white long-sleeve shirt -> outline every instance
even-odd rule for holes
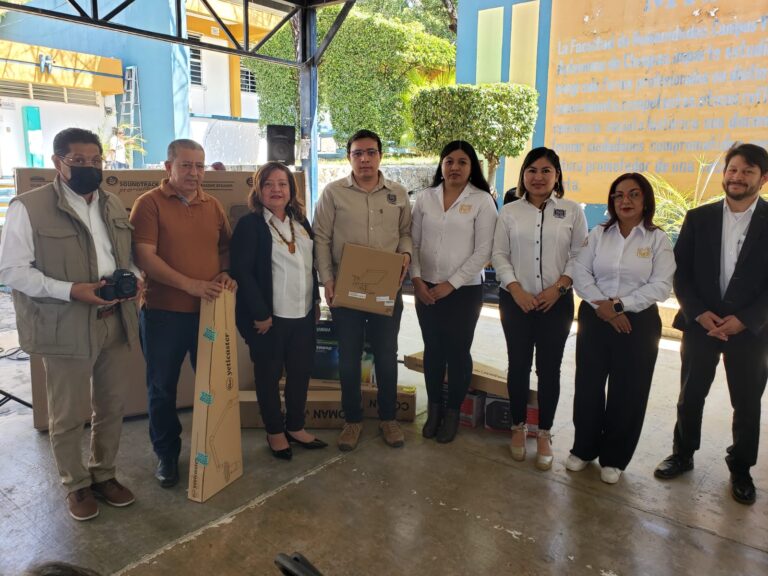
[[[727,201],[723,201],[723,220],[721,246],[721,261],[720,284],[721,297],[724,297],[735,269],[739,254],[744,243],[749,226],[757,204],[757,196],[753,203],[743,212],[732,212]]]
[[[9,205],[0,241],[0,282],[31,297],[50,297],[69,302],[72,282],[57,279],[46,276],[32,265],[35,259],[34,236],[28,212],[23,203],[16,200]],[[111,276],[116,268],[116,263],[107,229],[99,208],[99,191],[96,190],[90,203],[73,191],[64,182],[59,183],[67,201],[91,234],[95,247],[99,277]],[[131,262],[130,268],[136,275],[141,274]]]
[[[574,289],[579,296],[590,304],[595,301],[619,298],[627,312],[640,312],[654,304],[667,299],[671,293],[673,275],[676,267],[672,245],[666,233],[660,229],[648,230],[641,224],[633,228],[625,239],[621,234],[617,223],[607,228],[598,225],[590,232],[587,245],[580,251],[573,268]]]
[[[519,282],[526,292],[537,294],[556,283],[563,274],[573,278],[573,263],[587,236],[586,218],[580,205],[572,201],[552,195],[541,210],[524,198],[503,206],[496,225],[492,255],[492,262],[502,289],[506,289],[511,282]]]
[[[484,267],[490,260],[497,214],[496,207],[491,195],[469,183],[448,210],[444,210],[443,185],[424,190],[417,195],[412,214],[411,235],[414,246],[410,270],[411,278],[421,278],[425,281],[436,284],[447,281],[456,289],[464,286],[481,284]]]

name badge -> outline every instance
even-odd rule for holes
[[[397,201],[397,197],[396,194],[392,193],[388,193],[387,195],[387,199],[388,203],[392,205],[396,205]]]
[[[647,259],[647,258],[651,258],[652,254],[652,250],[649,246],[644,248],[638,248],[637,251],[637,257]]]
[[[472,209],[471,205],[467,204],[461,204],[459,207],[459,213],[462,214],[466,214],[470,213]]]
[[[564,209],[559,209],[555,208],[553,213],[555,218],[564,219],[566,215],[566,210]]]

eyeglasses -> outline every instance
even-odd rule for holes
[[[105,160],[102,156],[96,156],[91,158],[87,158],[83,156],[77,155],[76,156],[70,157],[58,156],[67,166],[74,167],[86,167],[88,166],[98,168],[103,168]]]
[[[625,194],[618,192],[610,195],[611,200],[614,202],[619,202],[623,201],[625,197],[629,198],[631,201],[635,201],[643,196],[641,191],[633,190]]]
[[[369,158],[373,158],[379,155],[379,151],[376,149],[370,148],[372,149],[360,150],[355,150],[350,152],[350,156],[355,159],[360,159],[366,156]]]

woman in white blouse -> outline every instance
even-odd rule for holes
[[[559,157],[554,150],[541,147],[530,151],[523,163],[517,188],[520,199],[503,207],[496,226],[492,260],[500,286],[500,315],[506,341],[509,367],[507,380],[512,428],[510,447],[513,460],[524,461],[526,456],[527,412],[531,367],[535,348],[539,413],[536,467],[546,471],[552,466],[551,429],[560,394],[560,368],[565,345],[573,321],[574,305],[571,291],[573,262],[587,235],[586,219],[580,205],[564,198],[562,175]]]
[[[471,346],[482,306],[482,287],[483,271],[490,258],[497,211],[476,153],[469,143],[455,140],[443,148],[432,186],[418,194],[412,213],[412,235],[414,251],[410,269],[416,297],[416,309],[424,341],[424,372],[428,398],[428,417],[422,431],[424,438],[435,438],[442,443],[452,442],[457,432],[459,423],[459,410],[468,389],[472,371]],[[443,410],[443,384],[447,366],[447,399]]]
[[[636,173],[627,173],[616,179],[611,186],[608,198],[609,221],[591,230],[587,246],[580,251],[574,267],[574,288],[583,301],[579,309],[579,324],[576,348],[575,398],[573,415],[575,430],[574,444],[566,463],[567,470],[580,471],[592,460],[598,457],[601,468],[601,479],[608,484],[616,483],[633,456],[642,428],[661,335],[661,323],[656,303],[669,297],[675,265],[672,247],[666,234],[653,224],[655,205],[653,189],[645,177]],[[606,379],[608,383],[606,402]]]
[[[313,258],[313,236],[302,206],[297,199],[297,188],[293,175],[287,167],[277,162],[268,162],[255,173],[253,187],[248,199],[251,213],[240,218],[235,228],[230,245],[231,277],[237,278],[236,321],[239,331],[248,345],[254,366],[255,383],[260,412],[266,429],[269,448],[276,458],[288,460],[292,458],[291,442],[309,449],[326,447],[326,443],[304,431],[306,396],[315,353],[315,323],[319,316],[319,293]],[[285,392],[285,420],[281,411],[279,381],[285,368],[286,375]]]

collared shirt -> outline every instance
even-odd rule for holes
[[[222,270],[222,260],[227,256],[231,234],[230,224],[219,201],[199,188],[193,200],[186,201],[169,183],[167,179],[163,179],[160,186],[144,193],[135,202],[129,218],[134,227],[133,244],[147,244],[155,247],[157,256],[173,269],[189,278],[210,281]],[[148,274],[145,295],[145,304],[148,308],[192,313],[199,312],[200,300],[182,290],[163,284]]]
[[[495,230],[492,260],[501,288],[506,289],[511,282],[519,282],[524,290],[532,294],[537,294],[556,283],[562,274],[572,278],[573,261],[581,248],[587,235],[586,221],[581,205],[563,198],[556,198],[553,193],[541,210],[524,198],[503,206]]]
[[[744,212],[733,212],[729,206],[727,200],[723,200],[723,219],[721,249],[720,285],[721,297],[724,297],[733,274],[757,203],[757,196],[750,206]]]
[[[671,292],[673,275],[676,267],[672,245],[666,233],[660,229],[649,230],[641,223],[633,228],[625,239],[620,232],[618,223],[609,227],[597,226],[590,232],[587,245],[581,250],[574,264],[574,289],[581,298],[596,307],[592,302],[620,298],[626,312],[640,312],[654,304],[667,299]]]
[[[64,281],[45,276],[42,272],[32,265],[35,260],[34,237],[28,212],[23,203],[18,201],[11,203],[8,209],[0,243],[0,282],[31,297],[50,297],[69,302],[72,282]],[[90,203],[59,179],[58,181],[65,199],[92,236],[95,250],[99,277],[111,276],[116,268],[116,263],[112,244],[100,210],[99,201],[100,190],[95,190]],[[131,270],[138,274],[138,270],[131,264]]]
[[[282,318],[304,318],[313,307],[313,242],[306,230],[298,221],[293,221],[295,252],[291,254],[288,246],[281,236],[289,242],[292,236],[290,218],[280,221],[269,209],[263,208],[263,215],[272,236],[272,259],[273,315]]]
[[[410,272],[412,278],[421,278],[425,281],[436,284],[447,281],[456,289],[466,285],[476,285],[481,283],[483,269],[490,259],[497,216],[496,206],[491,195],[469,183],[448,210],[444,210],[443,185],[426,189],[417,195],[413,211],[411,231],[413,243],[413,251]]]
[[[352,175],[332,182],[326,186],[317,203],[313,225],[315,234],[315,250],[318,270],[321,283],[334,279],[340,262],[344,244],[351,243],[392,252],[412,254],[411,227],[411,209],[406,189],[402,185],[384,178],[380,171],[377,187],[371,192],[367,192],[358,186]]]

